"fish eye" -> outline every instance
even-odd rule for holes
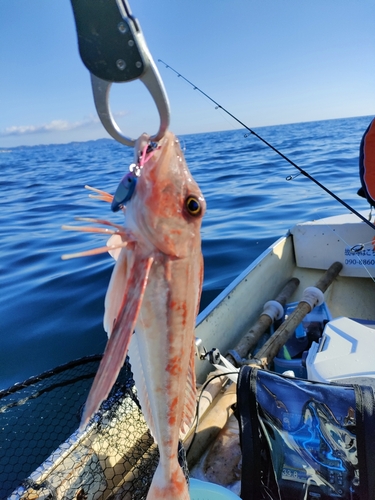
[[[186,208],[189,214],[193,216],[197,216],[200,215],[201,211],[202,210],[200,201],[196,197],[192,196],[189,196],[186,200]]]

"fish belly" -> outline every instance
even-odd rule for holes
[[[195,272],[193,265],[188,259],[164,262],[156,259],[151,269],[145,294],[134,334],[131,341],[129,353],[135,382],[143,413],[152,434],[159,447],[160,461],[151,486],[148,498],[173,498],[177,500],[188,498],[186,481],[178,462],[178,440],[181,435],[180,431],[192,421],[195,411],[195,378],[192,360],[194,355],[194,328],[199,285],[195,286]],[[167,494],[172,487],[172,493]]]

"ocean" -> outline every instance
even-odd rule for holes
[[[108,254],[63,261],[60,255],[105,245],[106,236],[63,231],[60,226],[73,223],[76,216],[107,219],[121,224],[122,213],[113,214],[108,204],[89,198],[85,184],[113,193],[132,160],[132,150],[108,139],[89,142],[0,149],[0,179],[1,199],[0,222],[0,319],[0,388],[5,388],[66,362],[87,355],[103,352],[107,338],[102,325],[104,297],[114,262]],[[345,208],[303,175],[287,180],[288,176],[294,176],[299,172],[255,137],[243,129],[237,130],[180,136],[187,162],[207,201],[207,212],[203,221],[202,234],[205,271],[201,309],[205,306],[274,241],[297,222],[347,212]],[[360,185],[358,173],[358,153],[360,140],[372,117],[361,117],[258,128],[256,132],[341,198],[358,210],[367,210],[368,203],[356,194]]]

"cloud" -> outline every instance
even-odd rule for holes
[[[91,117],[85,120],[77,122],[71,122],[63,120],[54,120],[47,124],[41,125],[26,125],[14,126],[8,127],[0,131],[0,136],[6,137],[9,136],[21,136],[42,133],[60,132],[64,132],[86,127],[95,124],[99,123],[99,118],[95,117]]]

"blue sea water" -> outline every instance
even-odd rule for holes
[[[108,204],[90,199],[83,185],[87,184],[113,193],[132,160],[132,151],[110,139],[90,142],[5,149],[0,149],[0,187],[1,191],[0,236],[0,388],[4,388],[63,363],[89,354],[102,353],[107,340],[102,325],[104,297],[114,261],[106,254],[67,261],[61,261],[61,255],[105,245],[106,236],[61,231],[61,224],[71,224],[76,216],[95,217],[121,223],[122,214],[112,214]],[[255,137],[244,130],[229,131],[181,136],[187,162],[207,201],[207,210],[202,230],[205,271],[202,307],[208,304],[222,289],[275,240],[297,222],[347,212],[341,205],[302,174],[287,182],[287,177],[299,172]],[[355,194],[360,185],[358,174],[358,152],[360,140],[372,117],[353,118],[267,127],[256,130],[262,137],[357,210],[367,210],[367,202]]]

